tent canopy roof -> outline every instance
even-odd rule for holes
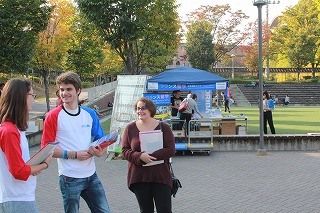
[[[181,85],[187,85],[186,89],[191,89],[187,86],[190,85],[203,85],[201,86],[215,84],[218,82],[224,82],[228,83],[228,79],[219,76],[209,72],[203,70],[187,67],[179,67],[181,68],[177,68],[163,72],[147,80],[147,89],[150,90],[152,89],[150,85],[153,83],[156,83],[160,85],[174,85],[172,86]]]
[[[148,82],[154,82],[166,84],[211,84],[217,82],[226,82],[229,80],[209,72],[203,70],[187,67],[180,67],[174,69],[163,72],[149,79],[148,78]]]

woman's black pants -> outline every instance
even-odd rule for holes
[[[130,190],[135,193],[140,208],[140,212],[143,213],[154,213],[154,204],[155,204],[157,212],[158,213],[172,213],[171,208],[172,210],[171,195],[171,189],[169,185],[157,183],[148,183],[142,182],[144,183],[136,183],[131,185]]]
[[[267,134],[267,121],[268,123],[272,134],[276,134],[275,131],[274,125],[273,123],[272,112],[270,111],[265,111],[264,114],[264,134]]]

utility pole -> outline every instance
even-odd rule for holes
[[[269,4],[279,4],[280,2],[280,0],[275,1],[275,0],[274,1],[268,0],[266,6],[266,23],[268,34],[270,35],[269,18]],[[269,69],[269,42],[270,36],[267,40],[266,49],[266,64],[265,75],[267,80],[269,80],[269,72],[270,74]]]
[[[264,5],[268,5],[266,0],[254,0],[253,5],[258,7],[258,52],[259,58],[258,62],[259,66],[259,102],[260,126],[260,131],[259,148],[256,155],[261,156],[266,155],[266,151],[264,143],[264,127],[263,129],[264,122],[263,118],[264,114],[263,109],[263,97],[262,99],[263,91],[263,80],[262,71],[263,73],[262,66],[262,8]]]

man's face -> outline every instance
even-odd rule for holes
[[[176,92],[175,95],[176,98],[179,98],[181,96],[181,92]]]
[[[59,88],[60,95],[64,104],[66,104],[68,106],[74,106],[71,108],[75,108],[73,107],[78,106],[78,96],[80,93],[80,88],[77,92],[76,90],[74,86],[75,85],[70,84],[66,84],[62,83]]]

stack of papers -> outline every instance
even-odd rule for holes
[[[48,157],[52,154],[54,150],[59,143],[60,142],[49,142],[46,146],[41,149],[29,159],[26,163],[27,164],[31,166],[40,164],[41,163]]]
[[[151,153],[155,151],[163,148],[163,134],[161,130],[153,130],[155,131],[150,131],[140,132],[139,134],[141,151],[148,152],[146,153]],[[145,166],[150,166],[159,164],[164,163],[164,160],[156,160],[158,161],[153,161],[144,165]]]
[[[115,132],[112,132],[93,142],[93,143],[96,149],[99,145],[102,149],[109,146],[117,141],[118,136],[118,132],[114,131]]]

